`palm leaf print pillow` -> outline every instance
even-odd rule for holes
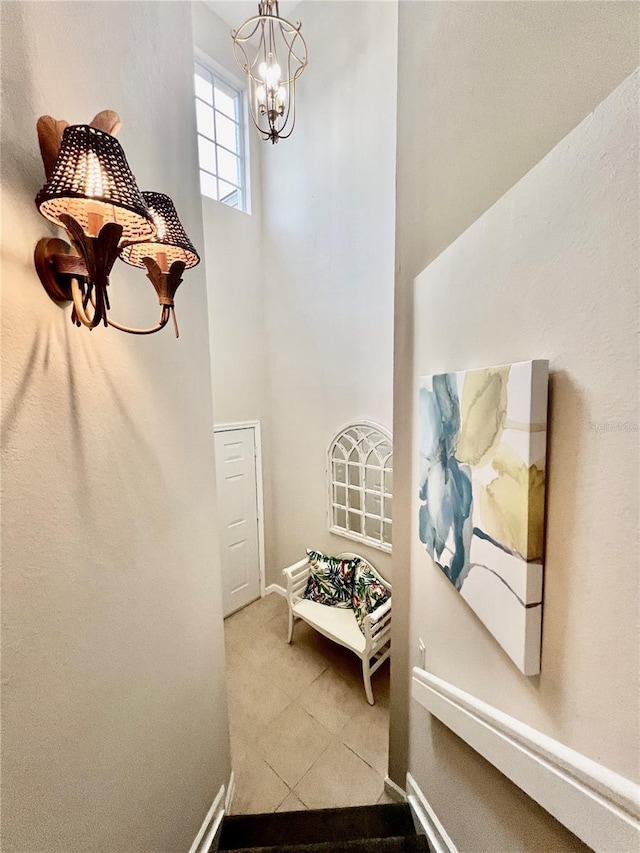
[[[358,561],[331,557],[309,549],[307,552],[311,565],[310,573],[305,592],[304,598],[322,604],[344,608],[352,608],[354,568]]]
[[[363,626],[365,617],[387,601],[391,596],[391,592],[370,569],[364,561],[359,560],[355,566],[353,586],[353,607],[360,629],[364,632]]]

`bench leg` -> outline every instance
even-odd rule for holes
[[[294,619],[293,612],[291,607],[289,607],[289,612],[288,616],[289,620],[288,633],[288,643],[290,644],[292,643],[294,626]]]
[[[374,700],[371,683],[370,660],[367,658],[362,660],[363,677],[366,696],[369,704],[374,706]]]

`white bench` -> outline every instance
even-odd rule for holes
[[[371,676],[390,656],[391,610],[391,598],[364,618],[364,634],[360,629],[353,610],[329,606],[305,599],[304,595],[310,572],[310,558],[306,558],[282,571],[286,582],[286,591],[289,610],[289,631],[288,642],[292,643],[295,620],[301,619],[326,637],[348,649],[361,659],[365,692],[369,704],[374,705]],[[354,553],[341,553],[339,559],[360,559],[390,591],[392,587],[367,560]]]

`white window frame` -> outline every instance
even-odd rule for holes
[[[358,421],[342,427],[333,437],[329,445],[327,460],[328,504],[328,519],[329,531],[349,539],[363,543],[388,553],[392,551],[393,444],[391,432],[379,424],[368,421]],[[367,532],[367,519],[371,519],[374,525],[379,521],[379,535],[375,536]],[[351,521],[360,518],[360,531]],[[381,456],[380,449],[389,446],[389,452]],[[344,465],[344,478],[340,476],[340,465]],[[379,502],[379,512],[370,505]],[[370,462],[373,456],[376,464]],[[344,525],[339,522],[344,519]]]
[[[230,205],[224,205],[250,215],[251,211],[251,196],[249,150],[248,119],[248,98],[246,82],[238,78],[220,64],[196,47],[194,51],[194,66],[199,65],[206,69],[214,78],[218,78],[224,84],[238,93],[240,101],[239,108],[239,148],[238,152],[229,152],[237,155],[240,161],[240,168],[241,184],[239,188],[243,199],[243,205],[234,208]],[[209,140],[218,148],[228,151],[228,149],[215,139],[211,139],[198,131],[196,123],[196,139],[200,136]],[[200,162],[198,153],[199,173],[206,172],[217,179],[224,180],[203,168]],[[224,204],[220,199],[215,199],[201,191],[201,195],[205,198]],[[201,100],[197,96],[194,88],[194,101]],[[215,109],[215,97],[213,109]]]

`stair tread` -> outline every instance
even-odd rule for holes
[[[280,845],[237,848],[237,853],[431,853],[426,837],[421,835],[407,835],[401,836],[378,838],[353,839],[340,841],[336,840],[311,843],[296,843]]]
[[[224,818],[219,847],[219,851],[275,847],[279,845],[297,845],[330,842],[344,843],[346,839],[355,840],[392,838],[416,836],[410,808],[405,804],[394,803],[381,805],[248,815],[229,816]]]

